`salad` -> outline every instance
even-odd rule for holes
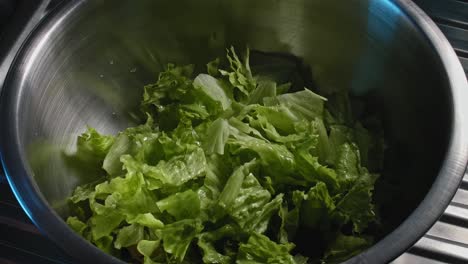
[[[270,60],[266,63],[255,63],[248,49],[242,57],[237,55],[234,48],[229,48],[225,60],[217,59],[207,63],[206,73],[194,74],[194,65],[177,66],[171,63],[160,73],[156,83],[145,86],[141,105],[144,121],[141,125],[127,128],[116,135],[103,135],[91,127],[77,139],[77,152],[72,156],[85,166],[94,168],[101,176],[99,180],[77,187],[69,199],[72,210],[66,222],[76,232],[104,251],[131,263],[236,263],[240,264],[267,263],[335,263],[343,261],[361,252],[373,243],[372,230],[380,226],[373,199],[373,190],[382,164],[383,138],[381,129],[368,128],[359,121],[346,92],[321,90],[322,95],[303,86],[309,83],[294,63],[288,63],[286,59]],[[258,52],[256,57],[269,56]]]

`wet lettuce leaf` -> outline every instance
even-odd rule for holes
[[[336,263],[340,263],[359,253],[364,250],[371,245],[372,241],[371,239],[357,236],[347,236],[340,233],[336,238],[330,245],[326,252],[322,263],[327,263],[331,264]]]
[[[216,242],[220,240],[224,240],[232,242],[240,240],[240,232],[239,228],[231,224],[228,224],[215,230],[203,233],[198,236],[198,247],[202,250],[203,258],[203,263],[233,263],[235,256],[230,255],[231,252],[225,247],[217,249]]]
[[[157,234],[162,240],[163,245],[164,249],[167,253],[171,254],[170,259],[178,262],[182,262],[193,239],[203,230],[203,226],[199,219],[185,219],[165,226],[163,229],[157,230]]]
[[[246,243],[241,243],[239,247],[239,251],[237,261],[236,263],[241,264],[265,263],[270,264],[278,264],[282,263],[287,264],[294,264],[296,263],[293,257],[289,252],[294,248],[294,244],[286,243],[288,244],[279,244],[272,241],[266,236],[253,232]]]
[[[207,73],[194,73],[194,65],[178,66],[170,64],[160,73],[156,82],[145,86],[141,106],[146,122],[138,126],[128,128],[115,135],[103,135],[91,127],[78,138],[76,154],[66,155],[75,169],[83,168],[84,172],[97,176],[95,180],[77,187],[69,199],[71,214],[66,221],[75,232],[106,252],[133,263],[269,263],[274,264],[334,263],[348,259],[371,245],[370,227],[375,228],[378,216],[373,201],[373,191],[383,152],[382,132],[368,129],[353,117],[347,96],[326,93],[330,100],[308,89],[303,67],[298,73],[297,60],[288,61],[292,56],[282,56],[278,59],[269,59],[266,53],[254,53],[264,61],[250,68],[249,50],[241,57],[230,47],[226,60],[216,59],[207,64]],[[319,241],[324,245],[311,249],[307,246],[308,240]]]

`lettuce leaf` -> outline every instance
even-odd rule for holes
[[[324,258],[322,262],[330,264],[336,263],[340,263],[358,254],[365,249],[371,245],[371,240],[362,237],[354,236],[347,236],[340,234],[330,245],[325,254]]]
[[[224,154],[224,150],[226,142],[229,136],[230,131],[229,130],[229,125],[227,120],[222,118],[218,118],[212,123],[210,125],[206,133],[206,138],[204,144],[204,149],[207,154],[211,154],[216,153],[222,155]]]
[[[157,202],[156,204],[161,212],[167,211],[170,215],[174,216],[176,220],[190,219],[194,219],[198,217],[200,213],[200,203],[199,196],[192,190],[186,190],[188,191],[176,193],[164,199]]]
[[[218,241],[222,239],[239,240],[239,230],[232,225],[228,224],[215,230],[208,232],[201,233],[198,237],[198,246],[202,251],[203,255],[203,259],[202,259],[204,263],[233,263],[233,257],[228,255],[224,252],[219,252],[215,245],[216,241]]]
[[[247,242],[240,244],[239,251],[236,263],[241,264],[251,264],[255,263],[272,264],[294,264],[296,263],[293,257],[289,252],[294,248],[294,244],[278,244],[272,241],[267,237],[263,235],[256,233],[252,233]]]
[[[158,236],[162,238],[164,250],[172,256],[171,259],[180,262],[183,260],[192,241],[203,229],[203,226],[198,219],[185,219],[165,226],[165,227],[157,232]]]
[[[196,89],[200,89],[206,96],[206,97],[215,102],[220,106],[223,111],[227,110],[230,107],[231,101],[225,91],[222,87],[222,83],[215,78],[209,75],[205,74],[199,74],[195,79],[193,84]]]
[[[229,81],[233,87],[237,88],[243,96],[237,96],[241,98],[248,97],[250,93],[254,90],[256,86],[256,82],[252,75],[250,67],[249,58],[249,51],[248,49],[244,61],[241,61],[237,55],[233,47],[227,50],[227,58],[230,64],[231,72],[224,70],[219,70],[223,76],[227,76]]]
[[[230,215],[244,231],[249,232],[263,233],[267,229],[269,220],[274,213],[279,210],[282,200],[283,195],[280,194],[272,200],[268,191],[262,187],[254,175],[250,173],[244,178],[236,197],[229,208],[227,209]]]

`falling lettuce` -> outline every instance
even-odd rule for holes
[[[91,127],[77,139],[77,153],[67,158],[100,178],[76,188],[69,200],[72,213],[65,222],[77,233],[106,252],[133,263],[233,263],[242,264],[267,263],[276,264],[337,263],[350,258],[370,246],[373,240],[372,231],[378,228],[378,218],[373,201],[373,190],[382,161],[368,156],[371,152],[382,158],[381,131],[370,131],[357,120],[353,121],[347,94],[330,94],[336,99],[333,104],[306,87],[292,92],[291,87],[297,87],[299,73],[285,56],[275,60],[277,65],[250,66],[248,49],[243,59],[232,48],[227,51],[227,60],[216,59],[207,64],[207,73],[194,74],[194,65],[178,66],[171,64],[160,74],[156,83],[145,86],[141,107],[147,122],[138,126],[128,128],[116,135],[101,135]],[[324,244],[316,249],[307,242],[318,239]]]

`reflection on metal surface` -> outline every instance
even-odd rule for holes
[[[434,225],[424,238],[417,243],[409,253],[404,254],[393,262],[397,264],[424,263],[430,264],[447,263],[468,263],[468,175],[465,175],[460,188],[440,221]],[[468,74],[468,59],[465,55],[468,50],[468,3],[454,0],[438,1],[422,0],[417,2],[437,21],[439,26],[456,50],[459,50],[460,61]]]
[[[392,262],[392,264],[428,264],[428,261],[430,261],[430,264],[446,264],[446,262],[439,261],[430,259],[425,257],[421,257],[421,256],[409,253],[406,253],[397,259]]]
[[[429,231],[426,236],[419,241],[415,245],[409,252],[404,254],[393,262],[396,264],[411,264],[415,263],[419,264],[460,263],[468,263],[468,174],[466,174],[459,189],[440,221],[435,224]],[[447,37],[456,50],[462,51],[457,53],[466,73],[468,73],[468,58],[466,55],[468,51],[468,2],[456,0],[418,0],[416,1],[437,23],[441,30]]]
[[[14,1],[16,5],[11,17],[14,21],[13,25],[8,24],[8,26],[2,31],[0,48],[0,91],[1,91],[5,77],[15,55],[29,34],[29,31],[22,31],[23,27],[32,29],[43,17],[49,1],[45,0],[43,1],[36,1],[33,3],[24,3],[27,1]],[[29,20],[25,20],[28,16],[32,16]],[[19,35],[16,31],[21,31]]]
[[[425,253],[430,256],[434,256],[435,259],[438,256],[443,256],[444,260],[449,263],[467,263],[468,259],[468,249],[465,244],[459,244],[452,241],[439,238],[428,235],[425,235],[409,252],[420,252]]]
[[[395,264],[425,263],[429,264],[450,263],[468,263],[468,174],[466,174],[458,191],[440,221],[436,223],[428,233],[426,237],[422,238],[410,251],[394,261]],[[468,2],[456,0],[417,0],[416,2],[436,21],[441,30],[447,37],[453,46],[458,52],[459,58],[466,72],[468,73],[468,33]]]

